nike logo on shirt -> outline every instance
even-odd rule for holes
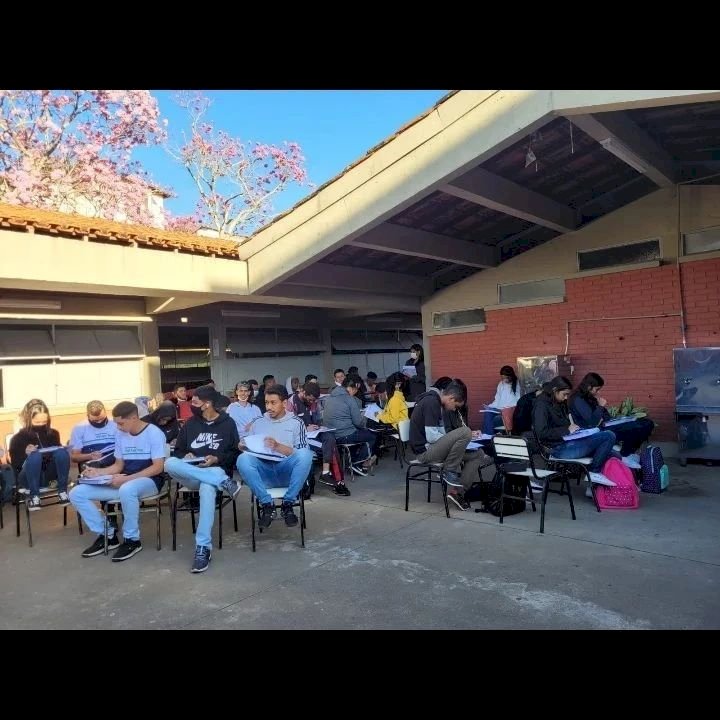
[[[215,433],[201,433],[190,443],[190,448],[194,450],[206,447],[210,449],[215,450],[219,448],[222,438]]]

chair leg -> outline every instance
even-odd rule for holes
[[[63,509],[63,526],[66,527],[67,525],[67,506],[64,506]]]
[[[0,501],[0,529],[4,529],[3,506],[3,504],[1,500]]]
[[[409,478],[411,468],[409,466],[406,473],[405,494],[405,511],[408,511],[409,502],[409,498],[410,476]]]
[[[84,532],[84,531],[82,523],[82,519],[79,513],[80,512],[76,512],[78,527],[79,535],[83,536]]]
[[[28,530],[29,545],[32,549],[33,546],[32,533],[30,515],[29,507],[26,499],[25,505],[26,515],[26,519]]]
[[[216,499],[217,503],[218,516],[218,548],[222,550],[222,544],[223,532],[222,528],[223,506],[223,498],[222,494]]]
[[[16,526],[16,537],[20,537],[20,507],[21,501],[19,496],[16,492],[15,499]]]
[[[305,514],[304,499],[301,493],[299,497],[300,501],[300,512],[301,516],[300,520],[301,544],[302,548],[305,548],[305,539],[304,535],[306,523],[305,518]]]
[[[504,474],[505,473],[501,473],[501,493],[500,500],[499,523],[503,524],[504,507],[505,487],[505,482],[506,478]]]
[[[194,534],[196,533],[196,529],[195,512],[192,503],[192,499],[189,501],[191,502],[190,507],[191,523],[192,533]]]
[[[156,500],[156,547],[157,551],[161,551],[161,529],[160,525],[161,519],[161,515],[160,511],[161,507],[161,499]]]
[[[531,501],[531,505],[533,512],[536,512],[536,508],[532,486],[530,479],[526,477],[526,495],[530,494],[529,495]]]
[[[441,472],[440,484],[445,508],[446,516],[448,518],[450,518],[449,503],[447,495],[447,484],[444,479]]]
[[[546,478],[544,482],[543,493],[542,491],[541,514],[540,533],[543,534],[544,532],[544,527],[545,511],[546,503],[549,487],[549,483]]]
[[[255,498],[253,494],[251,494],[250,504],[251,516],[251,529],[252,547],[252,551],[255,552],[256,550],[255,527],[255,511],[256,513],[255,504]]]
[[[237,512],[236,501],[234,497],[232,500],[233,514],[234,526],[234,530],[237,534],[238,530],[238,525]]]
[[[176,551],[177,545],[177,507],[179,492],[179,487],[176,487],[176,490],[174,494],[170,513],[171,517],[172,548],[173,551]]]
[[[567,493],[569,501],[571,512],[571,516],[573,520],[576,520],[576,517],[574,507],[574,502],[573,500],[569,482],[567,482]]]
[[[429,470],[428,472],[427,491],[427,502],[430,503],[431,501],[431,496],[432,478],[432,474]]]

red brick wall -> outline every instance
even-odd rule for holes
[[[569,352],[574,367],[573,384],[577,384],[586,372],[596,371],[605,378],[604,394],[611,404],[617,404],[627,395],[631,395],[636,404],[647,406],[651,416],[661,425],[655,436],[661,440],[675,440],[674,409],[673,348],[682,347],[680,317],[670,317],[634,320],[604,320],[600,318],[680,313],[677,267],[668,265],[649,269],[571,279],[566,282],[566,303],[487,312],[487,328],[482,332],[430,337],[433,377],[448,375],[461,378],[468,384],[471,425],[479,427],[479,406],[493,399],[500,367],[505,364],[516,366],[516,357],[564,353],[566,341],[566,323],[571,320]],[[686,317],[687,346],[720,346],[720,259],[681,264]],[[593,322],[571,322],[588,319]]]

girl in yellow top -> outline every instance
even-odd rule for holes
[[[381,402],[387,398],[383,411],[377,417],[378,421],[398,428],[398,422],[409,419],[408,409],[403,392],[403,388],[407,382],[401,373],[393,373],[386,381],[386,393],[377,393]]]

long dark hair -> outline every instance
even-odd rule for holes
[[[565,390],[572,390],[572,384],[565,376],[557,376],[550,381],[543,384],[542,389],[543,393],[549,397],[552,402],[555,402],[555,392]]]
[[[419,364],[420,362],[424,362],[424,352],[422,346],[418,344],[413,344],[410,348],[410,352],[414,351],[418,353],[418,358],[412,363],[415,365]]]
[[[511,380],[512,393],[515,394],[517,391],[518,379],[516,374],[513,368],[509,364],[501,367],[499,375],[509,377]]]
[[[394,395],[396,383],[402,383],[400,390],[404,396],[406,393],[406,388],[407,380],[402,373],[397,372],[391,374],[386,381],[386,389],[388,401]]]
[[[599,405],[595,395],[590,391],[596,388],[601,388],[605,385],[604,380],[599,374],[592,372],[585,374],[574,394],[585,400],[593,409]]]

